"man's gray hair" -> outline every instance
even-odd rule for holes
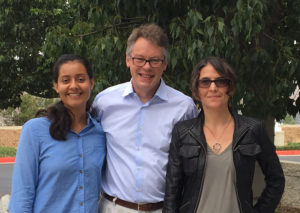
[[[127,45],[126,54],[129,55],[131,54],[133,47],[135,43],[140,37],[144,38],[152,43],[153,43],[161,47],[162,47],[165,58],[168,59],[169,54],[168,53],[168,47],[169,43],[168,42],[168,38],[166,34],[161,27],[155,24],[146,24],[138,27],[134,29],[133,30],[127,41]]]

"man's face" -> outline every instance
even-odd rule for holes
[[[158,88],[160,84],[160,80],[163,73],[167,66],[167,60],[165,59],[161,64],[161,66],[154,68],[150,66],[149,62],[142,66],[137,66],[137,62],[134,58],[150,60],[163,60],[164,58],[163,52],[163,48],[141,37],[141,38],[137,39],[132,49],[131,55],[126,55],[126,65],[130,70],[132,78],[132,84],[135,91],[141,99],[141,96],[146,97],[147,101],[152,98]]]

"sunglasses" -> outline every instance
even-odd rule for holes
[[[203,88],[209,88],[212,82],[214,82],[216,86],[216,87],[220,88],[223,87],[227,87],[229,86],[231,81],[229,79],[223,78],[218,78],[214,80],[211,80],[207,78],[203,78],[205,79],[199,79],[198,82],[198,87]]]

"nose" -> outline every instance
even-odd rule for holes
[[[210,86],[209,87],[210,90],[216,90],[217,88],[216,84],[214,83],[216,82],[211,82]]]
[[[146,61],[146,62],[143,67],[143,68],[148,70],[152,68],[149,61]]]
[[[77,88],[77,84],[76,79],[72,79],[70,82],[70,88]]]

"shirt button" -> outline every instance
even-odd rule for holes
[[[82,154],[79,155],[81,159],[82,155]]]
[[[139,130],[143,129],[139,126],[138,129]]]
[[[81,171],[80,169],[80,173],[83,173],[82,169]]]
[[[136,147],[136,150],[140,150],[140,147]]]
[[[139,188],[137,188],[137,191],[140,192],[142,190]]]
[[[83,202],[80,202],[80,206],[84,205],[83,204]]]
[[[80,186],[79,189],[82,190],[83,188],[84,187]]]

